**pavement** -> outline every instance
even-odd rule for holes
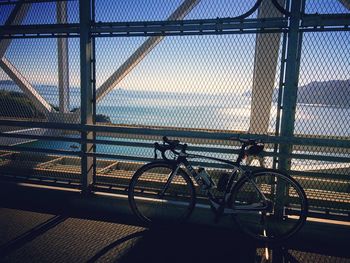
[[[238,230],[202,224],[190,223],[175,227],[147,228],[139,224],[133,216],[121,211],[111,211],[77,203],[73,207],[69,202],[73,196],[80,193],[63,194],[68,198],[62,198],[62,193],[54,198],[53,190],[49,191],[50,195],[45,192],[36,191],[27,187],[25,191],[14,188],[4,187],[2,184],[0,196],[0,262],[176,262],[350,262],[350,227],[339,225],[308,222],[298,235],[285,243],[270,245],[254,241],[243,234]]]

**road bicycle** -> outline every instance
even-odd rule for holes
[[[190,216],[195,207],[196,199],[196,189],[200,194],[197,199],[204,200],[209,200],[210,205],[215,214],[216,222],[224,215],[230,215],[244,232],[255,238],[266,241],[284,240],[292,236],[300,230],[307,218],[308,204],[304,190],[293,178],[281,171],[273,169],[254,169],[250,166],[242,166],[243,160],[249,156],[258,156],[263,150],[264,144],[252,139],[235,139],[241,143],[237,160],[233,161],[202,155],[187,153],[188,144],[182,144],[177,140],[173,140],[163,137],[163,144],[155,143],[155,160],[139,168],[133,176],[129,184],[128,197],[130,206],[134,214],[146,224],[157,224],[167,222],[183,222]],[[216,183],[203,166],[195,169],[188,159],[209,160],[222,163],[230,167],[229,172],[222,173]],[[162,159],[157,159],[157,153],[161,153]]]

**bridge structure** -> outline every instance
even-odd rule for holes
[[[350,221],[350,130],[348,116],[350,106],[339,101],[349,93],[349,46],[350,2],[346,0],[330,0],[322,5],[309,0],[255,0],[242,4],[217,1],[185,0],[168,3],[153,1],[137,12],[136,4],[100,0],[84,1],[19,0],[0,2],[3,15],[0,28],[0,90],[4,90],[1,108],[11,107],[6,91],[15,96],[14,89],[27,100],[40,117],[22,117],[5,115],[0,118],[0,172],[2,180],[80,189],[83,193],[108,192],[125,195],[131,175],[142,163],[152,160],[153,141],[159,141],[165,135],[189,143],[192,151],[233,158],[238,152],[236,143],[229,138],[254,138],[264,141],[267,146],[263,154],[265,166],[285,170],[302,184],[310,201],[310,217]],[[197,163],[209,168],[215,179],[226,167],[220,163]],[[111,115],[111,122],[98,122],[99,115]],[[49,50],[50,55],[35,56],[36,50]],[[39,67],[43,72],[32,68]],[[47,71],[45,65],[52,67]]]

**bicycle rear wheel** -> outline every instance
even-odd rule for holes
[[[250,178],[245,177],[241,179],[233,189],[229,205],[236,210],[236,214],[234,214],[234,218],[244,232],[257,239],[268,241],[280,241],[288,238],[295,234],[302,227],[306,220],[308,208],[307,199],[305,193],[300,185],[292,178],[276,170],[265,169],[252,172]],[[268,208],[257,211],[248,211],[243,209],[249,207],[257,207],[259,210],[259,204],[262,208],[262,196],[257,189],[258,188],[268,200]]]
[[[177,170],[176,174],[173,174],[175,167],[167,162],[160,161],[147,164],[141,167],[133,176],[129,185],[128,197],[130,206],[135,215],[144,223],[151,224],[176,223],[184,222],[191,214],[195,204],[195,190],[192,182],[188,175],[181,169]]]

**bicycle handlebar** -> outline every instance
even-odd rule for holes
[[[168,144],[172,147],[178,147],[176,146],[180,145],[180,141],[178,140],[171,140],[169,139],[165,136],[163,136],[163,142]]]
[[[161,145],[158,143],[157,142],[154,144],[155,148],[155,158],[156,160],[157,156],[156,152],[157,150],[161,152],[161,155],[164,160],[168,160],[168,159],[165,154],[167,152],[165,151],[170,151],[178,155],[181,153],[175,150],[178,148],[184,154],[187,148],[187,144],[180,144],[180,141],[178,140],[171,140],[164,136],[163,139],[163,145]]]
[[[163,139],[163,145],[162,145],[157,142],[154,145],[155,149],[154,150],[154,155],[156,160],[157,158],[157,151],[160,151],[161,155],[164,160],[169,160],[166,156],[165,152],[170,151],[176,155],[180,155],[182,153],[186,153],[186,150],[188,146],[187,144],[181,144],[179,140],[171,140],[165,136],[161,139]],[[260,154],[263,150],[264,146],[260,141],[253,139],[230,138],[231,140],[235,140],[241,142],[242,144],[241,150],[238,157],[238,162],[239,162],[247,156],[252,155],[256,155]],[[177,149],[179,150],[181,151],[177,151]]]
[[[253,145],[258,144],[256,143],[261,143],[261,141],[260,140],[252,139],[245,139],[233,137],[229,138],[229,140],[232,140],[237,141],[241,143],[246,146]]]
[[[254,156],[258,155],[262,152],[264,148],[264,144],[259,140],[253,139],[249,139],[233,138],[229,138],[232,140],[238,141],[241,143],[242,143],[241,149],[238,157],[237,162],[241,162],[246,156]]]

